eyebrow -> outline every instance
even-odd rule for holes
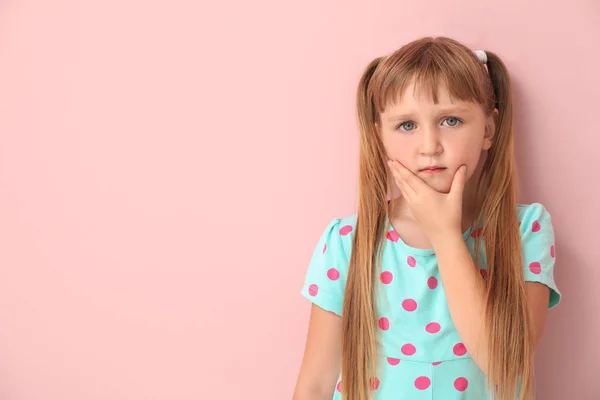
[[[462,107],[449,107],[443,108],[438,110],[436,113],[446,115],[456,113],[468,113],[472,110]],[[404,114],[400,114],[391,116],[387,120],[390,122],[401,120],[410,119],[414,117],[415,113],[406,113]]]

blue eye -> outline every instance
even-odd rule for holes
[[[397,125],[396,130],[399,130],[403,132],[410,132],[416,129],[416,125],[414,122],[410,121],[406,121]],[[443,126],[454,127],[458,126],[464,122],[460,119],[455,117],[449,117],[443,120]]]
[[[397,128],[398,129],[405,132],[409,132],[413,130],[415,125],[413,122],[408,121],[408,122],[401,123]],[[405,128],[404,129],[400,129],[401,128]]]
[[[449,123],[445,126],[453,127],[458,126],[458,125],[463,122],[459,119],[454,117],[449,117],[444,120],[444,122],[448,122]]]

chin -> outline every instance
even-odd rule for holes
[[[437,191],[441,193],[446,194],[450,193],[450,186],[445,186],[441,188],[433,188]]]
[[[450,183],[444,182],[426,182],[430,187],[438,192],[442,193],[447,194],[450,192],[451,186],[451,181]]]

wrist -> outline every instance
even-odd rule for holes
[[[444,251],[446,249],[454,249],[462,244],[464,245],[464,241],[463,234],[458,230],[450,230],[452,231],[440,232],[434,236],[430,240],[432,245],[436,253],[440,251]]]

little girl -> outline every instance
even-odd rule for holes
[[[533,397],[533,356],[544,328],[547,310],[558,304],[561,296],[552,276],[555,262],[554,233],[549,212],[540,204],[516,204],[516,177],[513,141],[511,89],[509,75],[502,61],[493,52],[473,51],[452,39],[440,37],[415,40],[388,56],[374,59],[364,72],[358,87],[357,106],[360,140],[359,213],[331,221],[320,238],[308,268],[302,294],[313,302],[306,347],[294,396],[295,400],[340,399],[349,400],[490,399],[528,399]]]

